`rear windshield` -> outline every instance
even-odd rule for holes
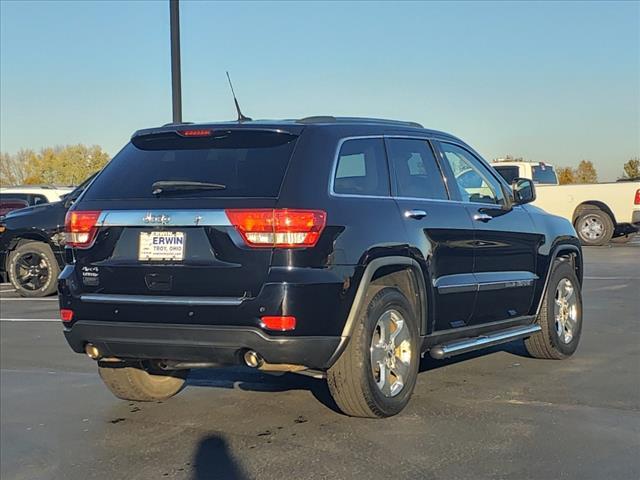
[[[552,166],[546,165],[541,165],[539,166],[532,166],[532,175],[534,183],[543,184],[557,184],[557,178]]]
[[[510,186],[514,179],[519,177],[519,166],[494,166],[495,169],[504,179]]]
[[[109,163],[88,189],[84,198],[88,200],[154,198],[152,184],[160,181],[183,182],[202,182],[218,184],[224,188],[179,190],[164,193],[162,197],[277,197],[298,136],[286,133],[267,131],[219,130],[208,137],[184,138],[173,132],[136,137]]]

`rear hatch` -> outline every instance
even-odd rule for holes
[[[271,130],[227,129],[199,129],[154,132],[136,136],[108,165],[93,182],[68,215],[76,225],[66,230],[82,231],[84,221],[89,237],[67,238],[74,248],[78,282],[83,293],[169,296],[250,298],[258,294],[268,273],[273,248],[250,248],[230,221],[226,209],[274,209],[297,138],[296,133]]]

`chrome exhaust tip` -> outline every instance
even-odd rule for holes
[[[94,360],[98,360],[101,356],[101,354],[98,348],[94,345],[88,342],[85,346],[85,352],[89,358],[93,359]]]
[[[264,361],[260,355],[254,351],[250,350],[244,353],[244,360],[247,366],[254,368],[258,368],[263,365]]]

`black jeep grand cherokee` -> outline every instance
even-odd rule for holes
[[[300,120],[177,125],[139,131],[84,192],[67,215],[67,265],[59,279],[60,306],[65,335],[72,348],[97,360],[101,377],[116,397],[144,401],[169,398],[182,388],[188,369],[240,363],[269,371],[293,371],[325,377],[338,406],[350,416],[381,417],[397,414],[407,404],[415,385],[422,353],[439,359],[520,338],[533,357],[563,359],[577,349],[582,326],[582,252],[571,223],[526,204],[536,198],[532,182],[517,178],[511,187],[466,143],[448,134],[425,129],[414,123],[361,118],[312,117]]]

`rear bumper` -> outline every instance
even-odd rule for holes
[[[637,227],[640,228],[640,210],[634,210],[632,214],[632,224]]]
[[[93,343],[104,355],[120,358],[170,360],[218,363],[222,365],[241,364],[243,353],[248,350],[253,350],[260,354],[267,363],[284,363],[300,365],[315,369],[329,368],[332,357],[340,345],[341,337],[295,337],[271,336],[258,329],[250,327],[231,327],[196,325],[91,321],[80,320],[64,330],[64,334],[73,351],[82,353],[87,342]]]

